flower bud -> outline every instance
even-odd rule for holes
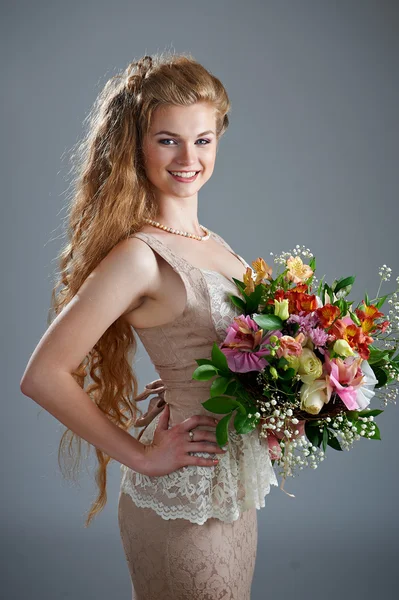
[[[334,343],[333,350],[336,354],[337,354],[346,358],[347,357],[352,356],[355,354],[351,347],[347,341],[343,339],[339,339]]]
[[[281,302],[275,299],[274,302],[275,308],[274,315],[280,317],[281,320],[287,320],[289,317],[289,300],[284,298]]]
[[[273,379],[278,379],[278,373],[275,367],[270,367],[270,374]]]

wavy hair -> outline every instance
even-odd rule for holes
[[[230,104],[226,90],[220,81],[189,54],[162,53],[145,57],[129,64],[125,70],[109,79],[96,99],[86,119],[87,129],[72,155],[72,192],[67,206],[65,241],[56,258],[57,271],[47,320],[49,324],[72,299],[88,276],[113,247],[142,228],[146,218],[155,219],[157,214],[156,200],[144,170],[141,141],[150,128],[152,115],[159,106],[166,105],[188,106],[198,102],[209,102],[215,109],[217,139],[221,137],[228,128]],[[72,375],[101,411],[118,427],[128,431],[142,413],[135,401],[138,383],[132,364],[137,348],[137,342],[131,326],[119,317],[103,334]],[[75,478],[81,458],[81,442],[85,441],[67,427],[61,438],[58,453],[58,463],[64,477]],[[99,493],[90,508],[85,524],[88,528],[93,517],[103,509],[107,501],[107,467],[111,457],[95,447],[98,462],[95,477]]]

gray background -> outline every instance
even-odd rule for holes
[[[2,174],[2,354],[3,412],[1,421],[2,481],[2,597],[9,599],[130,599],[130,582],[117,524],[117,504],[120,476],[119,463],[113,462],[109,471],[108,505],[88,530],[83,527],[84,517],[96,489],[91,478],[83,472],[79,487],[63,481],[56,463],[61,424],[19,391],[19,381],[31,353],[44,332],[68,184],[68,152],[82,134],[82,122],[106,79],[142,55],[167,49],[190,52],[224,82],[232,102],[231,125],[219,149],[214,176],[199,194],[199,220],[221,234],[247,261],[304,244],[318,256],[318,277],[357,275],[352,298],[360,300],[365,290],[375,295],[379,283],[378,268],[385,263],[398,275],[398,125],[399,87],[398,83],[399,11],[395,1],[264,1],[140,2],[42,1],[1,3],[2,89],[3,93],[1,166]],[[397,586],[398,522],[397,432],[399,423],[398,408],[391,404],[378,419],[383,441],[360,440],[349,453],[328,452],[327,459],[316,471],[308,469],[286,483],[295,500],[274,487],[258,517],[258,554],[251,599],[322,597],[326,599],[393,598]],[[141,345],[135,362],[141,388],[157,376]],[[394,279],[382,289],[388,292],[394,288]]]

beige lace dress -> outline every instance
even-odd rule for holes
[[[118,512],[119,527],[131,577],[134,600],[249,600],[257,547],[257,523],[256,510],[265,506],[265,497],[278,482],[271,463],[266,439],[259,440],[257,429],[246,435],[236,434],[232,419],[229,428],[228,451],[224,455],[193,451],[194,456],[219,457],[217,466],[203,467],[190,464],[166,476],[150,477],[121,465],[122,476]],[[170,264],[183,280],[187,296],[185,309],[179,317],[166,325],[135,329],[161,379],[148,385],[136,400],[144,399],[152,393],[156,394],[141,422],[145,427],[138,437],[143,444],[150,444],[161,412],[166,401],[170,409],[169,428],[194,414],[213,415],[200,404],[208,399],[211,382],[193,380],[192,375],[197,365],[195,358],[210,358],[213,343],[224,340],[227,327],[239,311],[230,301],[228,294],[239,294],[234,282],[218,272],[194,267],[151,234],[140,232],[133,235],[141,239]],[[243,273],[249,265],[218,235],[210,230],[211,237],[233,253],[243,264]]]

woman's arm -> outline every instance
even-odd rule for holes
[[[85,281],[75,296],[48,328],[32,354],[20,383],[22,393],[31,398],[76,434],[119,462],[139,472],[143,464],[145,450],[142,443],[110,421],[98,408],[71,375],[108,327],[120,316],[140,306],[147,292],[159,276],[158,265],[153,251],[138,238],[131,238],[117,244]]]

